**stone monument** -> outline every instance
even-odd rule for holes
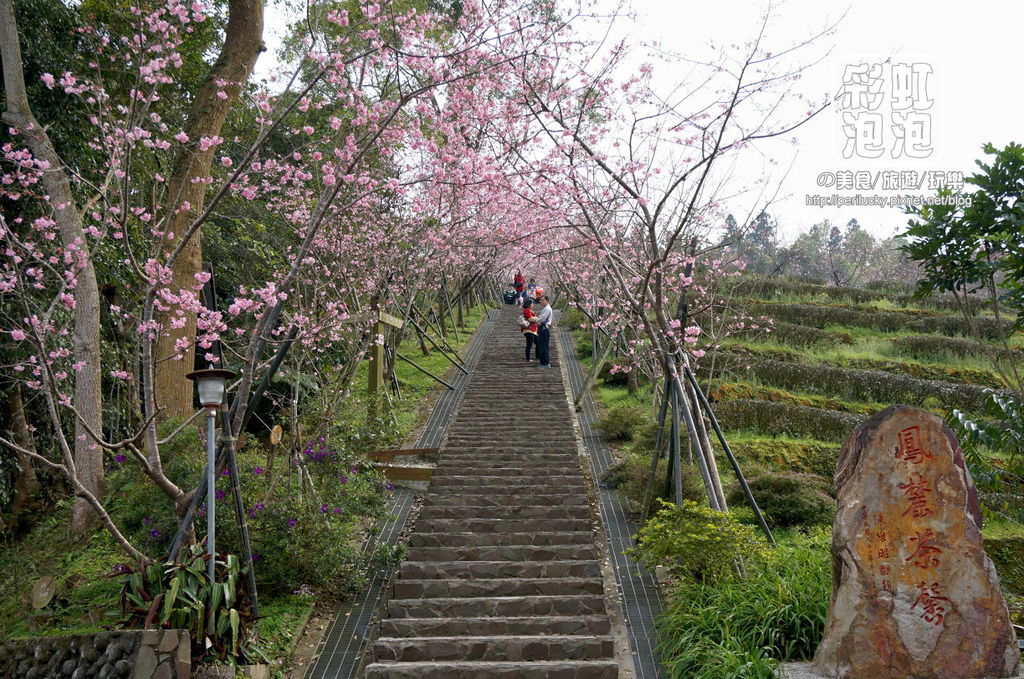
[[[821,676],[839,679],[963,679],[1018,676],[1020,654],[994,567],[982,548],[980,504],[957,440],[941,418],[921,409],[893,405],[858,427],[842,446],[835,477],[838,504],[832,543],[832,593],[825,633],[810,669]]]

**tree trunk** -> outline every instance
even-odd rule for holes
[[[39,490],[39,484],[35,469],[30,458],[26,454],[18,453],[17,458],[19,470],[13,484],[12,493],[12,504],[9,518],[5,523],[12,529],[17,529],[20,523],[21,516],[30,504],[32,496]],[[12,429],[13,439],[18,445],[27,450],[35,451],[34,441],[29,430],[25,414],[20,384],[15,384],[8,405]]]
[[[230,0],[228,24],[221,53],[194,99],[185,131],[189,138],[176,159],[168,190],[167,208],[170,212],[167,231],[174,236],[168,241],[170,250],[174,248],[182,235],[203,211],[207,184],[192,180],[209,175],[216,149],[199,150],[200,138],[219,136],[229,111],[249,77],[259,54],[265,49],[262,43],[264,0]],[[157,340],[154,352],[156,363],[154,385],[158,407],[164,408],[160,418],[186,418],[193,413],[193,384],[184,376],[194,368],[195,315],[187,313],[185,324],[179,328],[166,328]],[[200,235],[197,231],[172,266],[174,290],[191,290],[197,283],[195,276],[202,271],[202,255]],[[176,355],[175,342],[186,337],[191,344],[181,357],[163,360]],[[187,201],[190,210],[179,209]],[[166,325],[168,316],[159,319]],[[224,99],[217,95],[222,92],[227,95]]]
[[[638,366],[634,365],[627,374],[627,387],[629,395],[635,395],[638,390],[638,382],[637,373],[639,369]]]
[[[76,272],[73,342],[73,358],[83,366],[75,372],[75,406],[81,419],[75,421],[73,458],[75,473],[82,485],[98,499],[102,499],[102,448],[88,435],[87,427],[95,432],[102,432],[102,405],[100,351],[100,310],[98,286],[92,261],[89,257],[83,257],[84,264]],[[29,104],[25,87],[20,46],[12,0],[0,0],[0,52],[2,56],[7,109],[2,116],[3,121],[18,128],[34,156],[49,163],[49,167],[43,173],[41,182],[54,209],[52,217],[58,224],[64,249],[70,253],[80,250],[81,244],[88,243],[64,166],[47,133],[35,118]],[[87,531],[92,515],[89,505],[80,497],[75,500],[71,528],[73,533],[80,535]]]

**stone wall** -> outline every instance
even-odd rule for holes
[[[0,642],[0,677],[18,677],[22,679],[66,678],[73,679],[189,679],[191,664],[189,632],[182,630],[148,630],[144,631],[114,631],[95,634],[64,637],[48,637]]]

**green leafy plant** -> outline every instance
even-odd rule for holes
[[[1024,403],[1019,398],[992,392],[986,418],[973,417],[959,410],[953,410],[946,416],[946,421],[958,436],[967,463],[986,509],[1020,521],[1024,521],[1024,494],[1021,490],[1024,485]]]
[[[740,568],[763,562],[768,556],[768,546],[765,540],[756,534],[751,526],[742,524],[729,512],[716,511],[690,500],[684,500],[679,507],[659,499],[660,509],[637,534],[637,546],[631,550],[634,556],[649,567],[664,566],[680,581],[715,583],[728,579]]]
[[[771,525],[778,527],[784,527],[831,524],[835,513],[835,503],[830,494],[830,480],[819,475],[790,472],[779,472],[760,475],[749,480],[749,487],[758,505]],[[727,499],[732,506],[739,506],[747,501],[738,483],[730,489]]]
[[[659,654],[670,676],[682,679],[720,679],[724,677],[750,679],[775,679],[777,661],[810,659],[823,633],[831,587],[827,530],[781,537],[780,546],[761,563],[749,565],[744,579],[730,579],[714,583],[684,582],[673,592],[659,623]]]
[[[121,597],[121,606],[126,626],[136,628],[186,629],[191,633],[193,656],[243,665],[254,653],[252,644],[255,620],[251,613],[251,594],[247,588],[246,569],[235,555],[227,555],[217,561],[214,582],[210,581],[207,572],[207,560],[201,545],[193,545],[180,562],[143,564],[136,570],[129,566],[121,566],[118,570],[126,575]]]

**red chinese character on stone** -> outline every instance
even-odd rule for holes
[[[879,568],[879,573],[882,575],[891,575],[891,566],[888,564],[881,564]]]
[[[920,472],[910,475],[906,483],[898,484],[898,487],[909,501],[909,505],[906,511],[902,512],[904,516],[910,512],[914,518],[923,518],[935,513],[928,505],[927,494],[933,492],[928,485],[927,481]]]
[[[876,513],[875,518],[876,525],[881,526],[885,524],[885,519],[884,514],[880,513]]]
[[[935,536],[934,532],[930,528],[923,531],[917,531],[915,537],[911,537],[910,541],[916,543],[915,551],[904,562],[912,562],[916,567],[928,569],[940,566],[940,562],[936,555],[942,554],[942,550],[931,543]]]
[[[919,604],[923,613],[919,616],[929,623],[939,626],[943,624],[945,609],[942,603],[950,601],[947,597],[941,596],[940,586],[937,582],[928,587],[923,581],[916,586],[920,593],[912,606],[910,610],[916,610]]]
[[[884,531],[879,531],[876,533],[877,539],[881,542],[886,542],[888,538],[887,533]]]
[[[889,558],[890,554],[888,548],[881,548],[879,549],[878,550],[878,557],[881,558]]]
[[[925,458],[932,459],[932,455],[921,448],[920,441],[920,429],[917,425],[900,431],[898,434],[899,443],[896,454],[897,459],[907,460],[913,464],[919,464],[923,462]]]
[[[886,579],[885,578],[882,582],[882,589],[888,591],[893,591],[892,585],[890,580]]]

